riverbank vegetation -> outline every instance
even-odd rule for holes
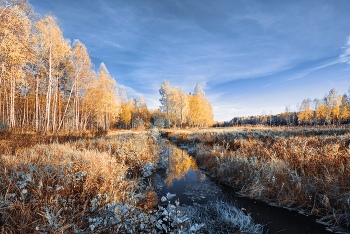
[[[210,171],[219,180],[229,185],[237,188],[239,192],[245,194],[250,197],[270,202],[276,205],[301,210],[308,214],[320,215],[320,221],[339,226],[348,227],[350,215],[349,211],[350,167],[350,132],[349,128],[304,128],[300,127],[292,128],[243,128],[197,130],[191,131],[180,130],[164,131],[162,135],[175,140],[179,143],[189,145],[189,153],[193,154],[200,165],[204,165],[206,170]]]
[[[237,233],[247,233],[247,230],[255,230],[254,233],[262,233],[262,226],[253,223],[251,218],[233,207],[227,207],[224,216],[214,212],[220,204],[196,207],[179,208],[179,201],[171,205],[170,200],[174,195],[168,194],[160,199],[151,183],[147,183],[147,179],[156,169],[163,168],[166,163],[161,156],[162,145],[159,132],[154,129],[148,132],[124,132],[108,137],[77,137],[41,136],[2,136],[0,143],[1,152],[0,163],[0,229],[2,233],[32,232],[87,233],[160,233],[168,232],[181,233],[196,233],[200,230],[210,230],[219,226],[214,223],[210,226],[204,224],[198,217],[211,219],[203,213],[203,209],[211,210],[216,220],[226,224],[225,230],[233,230]],[[16,139],[25,137],[22,144],[15,145]]]
[[[129,229],[123,219],[130,219],[134,211],[149,217],[149,211],[153,210],[158,201],[151,187],[141,186],[139,175],[150,173],[150,171],[156,169],[159,156],[159,149],[157,135],[148,134],[122,134],[107,138],[83,139],[61,143],[36,144],[30,147],[18,148],[13,152],[3,152],[0,159],[0,230],[5,233],[21,232],[25,233],[34,231],[43,232],[72,232],[93,231],[97,232]],[[140,219],[135,221],[133,228],[139,228],[143,221]],[[10,149],[6,141],[1,140],[1,148]],[[145,222],[145,227],[151,228],[151,223],[147,226]]]

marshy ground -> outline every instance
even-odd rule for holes
[[[229,129],[169,130],[130,131],[88,134],[77,136],[42,136],[27,134],[14,134],[2,133],[0,143],[0,228],[3,233],[18,233],[29,232],[126,233],[130,232],[159,233],[174,231],[176,233],[193,233],[197,231],[205,233],[218,233],[218,224],[223,228],[221,232],[252,233],[262,233],[266,223],[255,218],[254,209],[248,210],[232,202],[217,200],[225,189],[233,194],[237,191],[244,196],[309,215],[317,215],[318,222],[329,225],[329,229],[346,231],[349,224],[350,134],[347,128],[292,128],[286,129],[260,128],[237,128]],[[161,139],[160,134],[174,141],[181,149]],[[177,183],[181,183],[181,189],[170,190]],[[181,203],[176,202],[171,193],[176,193]],[[164,152],[171,149],[171,157],[165,157]],[[157,178],[157,184],[147,182],[151,178]],[[191,183],[184,184],[180,182],[183,178]]]
[[[334,231],[341,227],[347,231],[349,223],[349,189],[350,165],[349,161],[350,151],[350,136],[348,128],[304,128],[300,127],[292,128],[243,128],[188,130],[171,130],[163,131],[162,134],[180,145],[186,145],[189,153],[195,157],[197,163],[223,183],[235,188],[242,194],[248,197],[261,200],[276,206],[284,207],[292,210],[296,210],[307,215],[318,215],[317,222],[333,226]]]

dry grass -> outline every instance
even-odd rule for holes
[[[252,197],[273,202],[278,205],[292,207],[306,210],[310,213],[324,215],[323,221],[330,221],[339,225],[349,225],[350,207],[350,137],[349,130],[344,128],[303,128],[299,128],[250,129],[252,128],[199,130],[193,131],[171,131],[163,132],[163,135],[178,140],[179,142],[192,145],[191,152],[195,154],[198,162],[202,164],[222,181],[232,186],[240,187],[242,192]]]
[[[18,136],[6,136],[6,140],[1,140],[0,173],[0,229],[2,233],[60,232],[80,232],[92,230],[89,224],[90,217],[94,217],[112,205],[119,204],[128,204],[144,212],[150,211],[156,203],[153,189],[140,190],[138,175],[146,165],[156,164],[159,150],[157,143],[148,134],[121,134],[114,137],[95,139],[82,139],[74,138],[75,141],[69,141],[56,137],[64,143],[38,144],[39,140],[50,141],[37,136],[28,136],[27,140]],[[140,196],[135,196],[137,192]]]

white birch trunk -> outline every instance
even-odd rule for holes
[[[51,91],[52,67],[52,45],[50,45],[49,54],[49,78],[48,89],[46,97],[46,134],[49,130],[50,120],[50,111]]]

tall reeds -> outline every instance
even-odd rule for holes
[[[244,193],[251,197],[271,202],[281,206],[291,207],[303,210],[313,214],[324,215],[322,220],[341,225],[349,225],[350,203],[350,135],[348,129],[340,128],[298,128],[294,129],[241,129],[219,130],[177,131],[162,133],[180,142],[191,145],[190,152],[196,155],[197,161],[202,164],[220,180],[232,186],[240,187],[240,192]]]

